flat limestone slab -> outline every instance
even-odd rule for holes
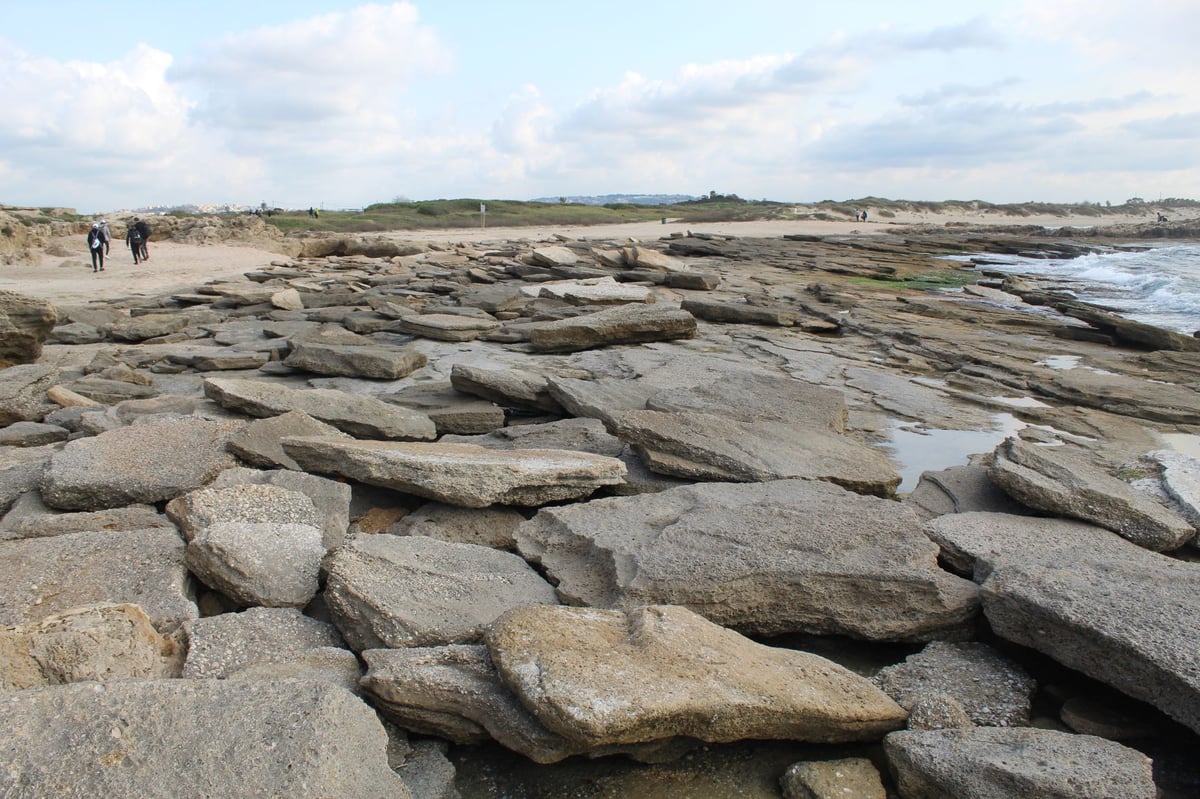
[[[625,344],[691,338],[696,336],[696,319],[689,313],[677,307],[654,304],[631,304],[617,306],[593,313],[539,325],[530,331],[530,343],[536,352],[574,352],[614,344]]]
[[[399,330],[431,339],[447,341],[470,341],[500,326],[499,321],[455,314],[438,314],[414,314],[401,317],[397,326]]]
[[[1196,536],[1196,528],[1183,517],[1159,504],[1150,497],[1135,490],[1128,484],[1093,465],[1082,456],[1062,448],[1037,446],[1011,436],[996,448],[993,465],[988,468],[989,478],[1011,496],[1028,506],[1055,515],[1080,519],[1109,529],[1138,545],[1156,551],[1177,549]]]
[[[223,470],[236,464],[226,449],[227,443],[243,426],[237,421],[211,421],[193,417],[157,420],[111,430],[89,438],[75,439],[51,458],[41,485],[42,497],[48,506],[70,510],[97,510],[139,503],[152,503],[171,499],[202,486]]]
[[[204,382],[205,395],[224,407],[259,417],[271,417],[298,410],[352,435],[389,439],[432,440],[436,435],[435,424],[423,414],[387,403],[373,397],[353,394],[332,389],[296,389],[276,384],[250,380],[211,378]]]
[[[1043,729],[984,727],[967,729],[898,732],[888,735],[883,744],[902,796],[935,799],[966,797],[1037,797],[1105,799],[1153,799],[1157,794],[1149,759],[1141,752],[1101,738]]]
[[[173,527],[132,531],[93,531],[7,542],[0,546],[0,572],[6,576],[0,583],[0,625],[17,625],[36,621],[56,613],[95,603],[127,603],[140,605],[159,631],[166,632],[200,615],[190,593],[190,578],[184,563],[184,543]]]
[[[623,483],[626,472],[624,464],[616,458],[565,450],[495,450],[468,444],[434,444],[375,441],[353,441],[324,437],[285,438],[283,449],[307,471],[337,474],[350,479],[464,507],[483,507],[493,504],[536,506],[555,501],[587,497],[600,487]]]
[[[746,739],[779,739],[827,742],[874,739],[902,725],[907,713],[865,679],[817,655],[763,646],[680,607],[648,606],[626,612],[556,606],[527,606],[510,611],[493,624],[486,637],[487,648],[503,680],[544,726],[562,736],[595,746],[640,743],[685,735],[714,743]]]
[[[642,410],[623,413],[616,424],[618,437],[645,450],[650,470],[679,477],[704,480],[753,481],[800,478],[828,481],[860,493],[891,497],[901,478],[884,454],[818,426],[802,427],[789,422],[764,419],[743,420],[694,411],[672,412]]]
[[[144,799],[211,796],[324,797],[411,799],[411,793],[387,765],[387,735],[372,709],[345,689],[310,681],[174,680],[120,680],[105,684],[85,683],[9,693],[0,698],[0,722],[5,730],[5,768],[0,774],[0,794],[16,797],[137,797]]]
[[[566,603],[611,608],[653,604],[680,605],[745,634],[772,636],[789,633],[836,634],[872,640],[929,640],[962,628],[978,611],[977,586],[937,567],[938,548],[924,535],[918,519],[900,503],[856,494],[820,481],[788,480],[753,484],[705,483],[631,497],[619,497],[545,508],[513,531],[521,554],[543,566]]]

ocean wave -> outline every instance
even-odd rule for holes
[[[1092,253],[1072,259],[1037,259],[1011,256],[989,262],[989,268],[1052,281],[1056,287],[1066,289],[1085,302],[1097,302],[1114,308],[1131,319],[1187,333],[1200,329],[1200,245],[1174,245],[1138,252]]]

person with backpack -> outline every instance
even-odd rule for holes
[[[106,256],[110,254],[110,247],[112,236],[108,221],[105,219],[100,219],[99,226],[104,245],[104,253]]]
[[[87,243],[91,256],[93,268],[93,272],[104,271],[104,240],[99,222],[93,224],[87,235]]]
[[[125,240],[132,253],[135,266],[142,260],[144,241],[143,233],[137,224],[139,220],[135,219],[133,224],[128,226]]]
[[[141,260],[145,261],[149,260],[149,256],[147,244],[151,234],[150,226],[143,220],[139,218],[134,218],[134,228],[138,231],[141,242],[140,252]]]

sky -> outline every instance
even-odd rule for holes
[[[612,0],[584,3],[543,0],[453,0],[368,3],[337,0],[207,0],[202,3],[148,1],[0,0],[0,204],[73,207],[84,213],[180,204],[232,204],[337,209],[401,200],[452,198],[514,199],[622,193],[719,194],[794,202],[863,198],[1121,203],[1129,198],[1200,197],[1200,60],[1193,49],[1200,13],[1197,0],[860,0],[856,2],[747,0]]]

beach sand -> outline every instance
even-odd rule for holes
[[[155,296],[190,291],[208,282],[240,279],[244,273],[265,267],[273,261],[287,261],[287,256],[253,247],[209,244],[195,245],[164,241],[151,241],[151,261],[135,266],[127,248],[115,242],[103,273],[93,273],[83,234],[58,239],[48,245],[51,250],[78,253],[70,256],[41,253],[37,264],[0,266],[0,288],[66,305],[131,296]],[[821,235],[883,235],[911,225],[940,227],[960,224],[1008,226],[1082,227],[1150,222],[1150,216],[1065,217],[1045,216],[1015,217],[982,213],[978,214],[903,214],[861,222],[812,220],[691,223],[672,221],[593,226],[443,229],[420,231],[396,231],[382,235],[395,239],[447,244],[513,241],[551,241],[556,235],[579,240],[652,241],[671,234],[695,232],[746,237],[775,237],[794,234]]]

